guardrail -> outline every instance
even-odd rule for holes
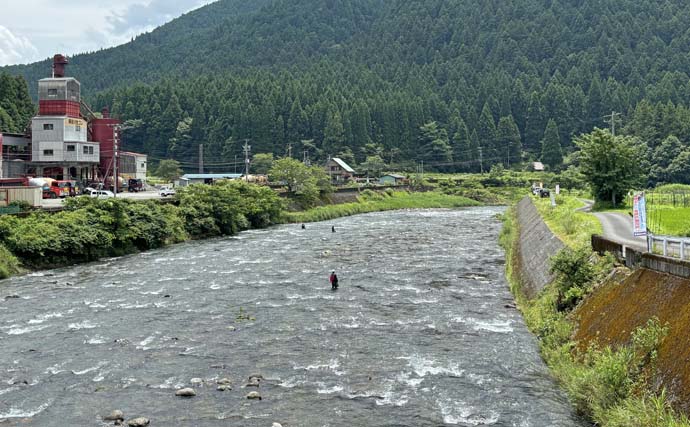
[[[656,254],[660,254],[666,257],[677,258],[683,260],[690,258],[690,238],[685,238],[669,236],[664,236],[648,235],[648,246],[651,252]]]

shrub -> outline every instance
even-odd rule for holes
[[[558,311],[565,311],[574,308],[581,299],[586,295],[592,282],[596,276],[596,271],[591,261],[592,253],[588,248],[582,248],[575,250],[566,247],[550,259],[551,267],[550,271],[556,275],[555,285],[558,291],[557,307]]]

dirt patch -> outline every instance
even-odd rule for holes
[[[662,324],[668,323],[669,333],[659,350],[658,359],[658,372],[654,379],[655,385],[665,387],[669,393],[674,406],[686,413],[690,411],[690,280],[645,269],[639,269],[622,281],[612,281],[596,289],[577,309],[573,314],[578,326],[575,339],[582,350],[593,342],[603,345],[617,346],[629,343],[631,332],[643,325],[652,317],[658,317]]]

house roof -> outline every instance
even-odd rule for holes
[[[201,179],[237,179],[242,177],[242,174],[230,173],[225,174],[186,174],[180,178],[184,180]]]
[[[386,174],[381,177],[385,177],[387,176],[392,177],[396,179],[405,179],[406,177],[401,175],[395,174]]]
[[[536,171],[544,171],[545,169],[545,168],[542,162],[533,162],[533,169]]]
[[[333,158],[331,159],[335,162],[346,171],[350,173],[354,173],[355,171],[345,162],[342,159],[338,158]]]

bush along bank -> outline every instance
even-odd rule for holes
[[[538,337],[542,356],[556,378],[568,394],[578,413],[596,425],[618,427],[644,426],[649,427],[689,427],[690,423],[685,416],[673,410],[666,393],[652,380],[656,371],[657,352],[668,332],[667,326],[654,318],[630,333],[630,338],[625,345],[615,347],[591,345],[583,348],[573,339],[576,323],[572,313],[578,305],[587,303],[587,295],[600,283],[610,280],[618,280],[618,275],[610,273],[615,271],[613,260],[610,256],[599,257],[586,248],[566,248],[551,259],[550,266],[555,275],[554,281],[532,300],[525,298],[520,289],[520,284],[514,280],[517,263],[517,233],[514,209],[504,217],[505,226],[501,238],[507,257],[507,274],[517,301],[529,328]]]
[[[239,182],[224,182],[213,186],[197,185],[181,190],[178,194],[179,206],[151,201],[134,201],[123,199],[98,200],[84,197],[66,200],[64,211],[55,214],[35,213],[23,218],[8,216],[0,217],[0,257],[3,246],[12,253],[9,264],[5,261],[0,262],[0,276],[4,265],[8,275],[17,272],[17,266],[12,263],[12,258],[18,259],[28,268],[50,268],[97,260],[103,257],[117,256],[157,248],[191,239],[228,235],[251,228],[265,227],[280,221],[282,202],[272,189]]]
[[[391,188],[381,192],[366,190],[362,191],[357,202],[322,206],[299,212],[289,212],[285,214],[285,221],[290,223],[324,221],[346,216],[372,212],[402,209],[456,208],[461,207],[479,206],[481,203],[465,197],[444,194],[440,192],[426,192],[412,193],[404,191],[395,191]]]

